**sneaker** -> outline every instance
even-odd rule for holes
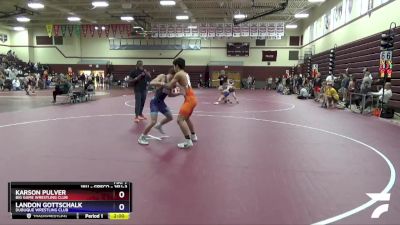
[[[192,142],[197,142],[198,140],[198,138],[196,134],[192,134],[191,137]]]
[[[185,141],[181,143],[180,142],[177,146],[179,147],[177,148],[185,149],[189,148],[193,146],[193,143],[191,139],[185,139]]]
[[[139,118],[137,119],[142,120],[147,120],[147,117],[146,117],[142,115],[137,117]]]
[[[164,130],[163,130],[161,125],[159,123],[155,125],[157,126],[153,127],[158,130],[161,134],[165,135],[165,134]]]
[[[142,145],[147,145],[149,144],[148,137],[148,136],[141,134],[139,138],[138,139],[138,143]]]
[[[139,123],[140,121],[138,117],[135,117],[134,121],[135,123]]]
[[[214,102],[214,105],[218,105],[220,103],[218,102]]]

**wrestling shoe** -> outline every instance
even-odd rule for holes
[[[193,143],[191,139],[185,139],[185,141],[181,143],[180,143],[176,146],[179,146],[177,147],[183,149],[187,149],[193,146]]]
[[[198,138],[196,134],[192,134],[191,137],[192,142],[197,142],[198,140]]]
[[[149,144],[148,137],[147,135],[144,135],[142,133],[138,139],[138,143],[142,145],[147,145]]]

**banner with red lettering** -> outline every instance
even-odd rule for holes
[[[250,25],[247,23],[242,23],[241,26],[241,35],[242,37],[246,37],[250,36]]]
[[[199,24],[192,24],[191,33],[192,37],[199,37]]]
[[[168,36],[169,38],[173,38],[176,37],[176,28],[175,24],[168,24],[167,33],[168,31]]]
[[[266,37],[267,35],[267,23],[259,23],[258,26],[258,34],[259,32],[258,36],[262,37]]]
[[[224,37],[225,35],[224,29],[224,25],[223,23],[220,23],[216,24],[216,37]]]
[[[233,37],[240,37],[241,35],[241,29],[240,25],[233,25]]]
[[[231,23],[225,23],[224,26],[224,34],[225,32],[224,36],[227,37],[232,37],[232,31],[233,33],[232,27],[233,29],[233,24]]]
[[[258,34],[258,30],[259,28],[257,23],[254,23],[250,24],[250,36],[252,37],[256,37],[260,36]]]
[[[159,24],[159,37],[162,38],[168,37],[167,36],[167,28],[166,24]]]
[[[213,38],[216,36],[216,24],[208,24],[208,35],[206,36]]]
[[[158,24],[152,24],[151,27],[151,34],[153,35],[150,35],[154,38],[158,38],[159,36],[159,28]]]
[[[184,35],[184,25],[182,24],[177,24],[176,27],[176,37],[183,37]]]
[[[200,38],[201,37],[208,37],[208,25],[205,23],[201,23],[199,29]]]

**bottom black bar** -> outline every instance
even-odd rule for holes
[[[74,213],[54,214],[47,214],[27,213],[12,213],[12,219],[63,219],[94,219],[92,220],[99,219],[108,219],[110,214],[106,213]]]

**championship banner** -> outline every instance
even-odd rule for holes
[[[68,25],[67,29],[68,27],[68,30],[70,37],[72,36],[74,28],[74,25]]]
[[[53,26],[54,28],[54,36],[59,36],[60,25],[55,25]]]
[[[194,37],[199,37],[199,27],[198,29],[199,25],[200,24],[192,24],[193,28],[191,30],[191,36]]]
[[[110,25],[104,25],[105,29],[104,31],[107,38],[109,37],[110,27]]]
[[[158,38],[159,36],[159,28],[158,24],[152,24],[151,27],[151,34],[153,38]]]
[[[159,24],[159,37],[162,38],[168,37],[167,36],[167,28],[166,24]]]
[[[233,37],[240,37],[241,35],[241,29],[240,25],[234,25],[233,28]]]
[[[266,61],[268,62],[273,61],[277,61],[277,51],[262,51],[262,61]]]
[[[61,32],[63,37],[65,37],[65,36],[67,29],[67,25],[61,25]]]
[[[285,26],[286,25],[282,22],[279,22],[278,24],[277,22],[276,29],[277,36],[284,36]]]
[[[189,26],[194,26],[192,25],[188,25],[184,27],[183,32],[184,33],[184,37],[191,37],[192,36],[191,32],[191,28],[190,30]]]
[[[77,25],[76,27],[75,25],[75,33],[77,36],[78,37],[82,36],[81,35],[81,26]]]
[[[258,33],[259,28],[257,23],[252,23],[250,26],[250,36],[253,37],[257,37],[259,36]]]
[[[227,37],[232,37],[232,34],[233,30],[232,32],[233,24],[231,23],[228,23],[224,24],[224,34],[225,32],[224,36]]]
[[[204,37],[204,38],[208,37],[208,27],[206,23],[201,23],[199,29],[199,33],[200,37]]]
[[[224,29],[224,24],[222,23],[218,23],[216,26],[216,37],[223,37],[225,36]]]
[[[113,34],[113,37],[117,36],[116,35],[116,33],[118,29],[118,24],[112,24],[111,26],[111,30]]]
[[[182,24],[176,24],[176,37],[183,37],[184,35],[184,30],[183,32],[184,28],[184,25]]]
[[[173,38],[176,37],[176,29],[175,24],[168,24],[167,33],[168,31],[168,36],[169,38]]]
[[[245,23],[241,24],[241,35],[242,37],[246,37],[250,36],[250,25],[248,23]]]
[[[268,23],[267,30],[267,36],[276,36],[276,24],[274,23]]]
[[[51,24],[47,24],[46,27],[47,33],[49,37],[51,37],[53,32],[53,25]]]
[[[258,26],[258,36],[262,37],[266,37],[267,35],[267,23],[259,23]]]
[[[206,36],[213,38],[216,36],[216,24],[208,24],[208,35]]]

